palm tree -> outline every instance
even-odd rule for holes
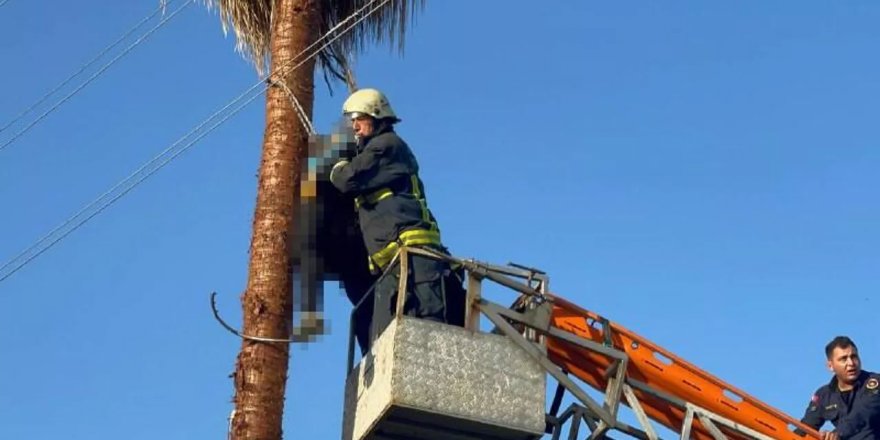
[[[237,50],[254,64],[258,74],[263,75],[268,70],[268,83],[281,86],[268,87],[266,97],[266,117],[250,254],[247,286],[242,298],[244,334],[272,338],[286,338],[291,329],[292,285],[288,248],[290,244],[302,166],[308,150],[308,134],[300,122],[287,90],[293,94],[310,120],[313,106],[315,69],[320,67],[329,86],[330,79],[348,80],[347,56],[361,52],[369,42],[396,44],[402,54],[407,23],[415,17],[416,10],[424,7],[424,0],[391,0],[320,54],[293,71],[282,69],[300,61],[302,57],[294,58],[336,25],[371,0],[205,0],[209,7],[218,7],[224,31],[232,27],[237,38]],[[274,440],[282,437],[282,417],[290,347],[285,343],[263,343],[243,340],[234,375],[235,391],[231,438],[237,440],[251,439]]]

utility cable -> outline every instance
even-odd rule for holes
[[[107,196],[141,173],[154,163],[227,109],[235,105],[265,82],[261,81],[256,83],[163,151],[68,219],[41,238],[35,243],[5,263],[0,269],[0,282],[4,281],[20,269],[101,212],[189,148],[224,122],[240,111],[261,94],[255,93],[223,118],[161,163],[155,168],[149,171],[120,193],[113,197],[88,216],[82,217],[88,210],[97,205]],[[372,0],[338,24],[301,52],[277,68],[285,73],[295,70],[317,55],[336,40],[390,1],[383,0],[376,6],[365,13],[362,12],[380,0]],[[347,25],[341,32],[312,52],[304,59],[290,67],[285,66],[309,51],[344,25]],[[60,236],[49,241],[47,245],[32,255],[27,256],[55,234],[79,219],[73,226],[63,232]],[[347,26],[348,21],[359,16],[353,23]],[[7,274],[2,272],[11,266]],[[281,74],[279,71],[272,74]]]
[[[29,107],[17,115],[10,121],[0,128],[0,134],[25,116],[47,100],[52,95],[72,81],[75,77],[79,75],[127,38],[148,21],[164,10],[166,5],[162,4],[154,11],[148,15],[126,32],[114,42],[105,48],[88,62],[42,97]],[[170,3],[175,0],[169,0]]]
[[[193,3],[195,0],[186,0],[180,7],[175,10],[124,50],[123,52],[115,57],[90,77],[82,84],[67,95],[29,124],[6,141],[0,145],[0,151],[9,146],[41,121],[47,116],[67,101],[92,82],[105,71],[119,60],[144,41],[148,37],[163,26],[186,7]]]
[[[275,83],[282,88],[288,96],[297,113],[298,118],[309,135],[315,135],[317,133],[307,115],[305,111],[292,91],[283,80],[279,80]]]

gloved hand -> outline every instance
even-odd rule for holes
[[[343,167],[349,164],[349,160],[341,160],[335,164],[331,170],[330,175],[329,177],[331,182],[334,180],[334,175]]]

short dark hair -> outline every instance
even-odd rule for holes
[[[850,347],[857,348],[855,343],[847,336],[837,336],[827,344],[825,348],[826,358],[830,360],[834,349],[837,348],[845,349]]]

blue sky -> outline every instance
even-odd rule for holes
[[[404,121],[398,129],[419,157],[430,205],[454,254],[500,263],[513,261],[547,270],[554,292],[618,322],[775,407],[799,417],[814,389],[828,379],[821,348],[836,334],[849,334],[860,344],[866,369],[880,369],[880,348],[875,341],[880,282],[878,104],[880,100],[879,5],[871,2],[504,2],[497,2],[431,1],[411,32],[404,58],[385,48],[374,48],[359,58],[356,70],[360,84],[384,89]],[[261,98],[103,213],[0,285],[0,438],[223,438],[232,394],[231,374],[240,343],[216,324],[209,312],[208,293],[218,290],[221,310],[232,322],[240,322],[239,295],[245,284],[263,117]],[[217,14],[199,5],[186,10],[22,138],[0,152],[0,260],[11,258],[259,80],[250,65],[234,52],[234,37],[223,35]],[[0,122],[6,123],[156,7],[157,1],[40,4],[13,0],[0,7],[0,47],[4,56]],[[348,304],[333,284],[326,297],[333,332],[317,344],[292,349],[285,421],[286,438],[339,438]],[[315,121],[319,130],[328,130],[344,98],[340,84],[331,97],[320,79],[316,84]]]

